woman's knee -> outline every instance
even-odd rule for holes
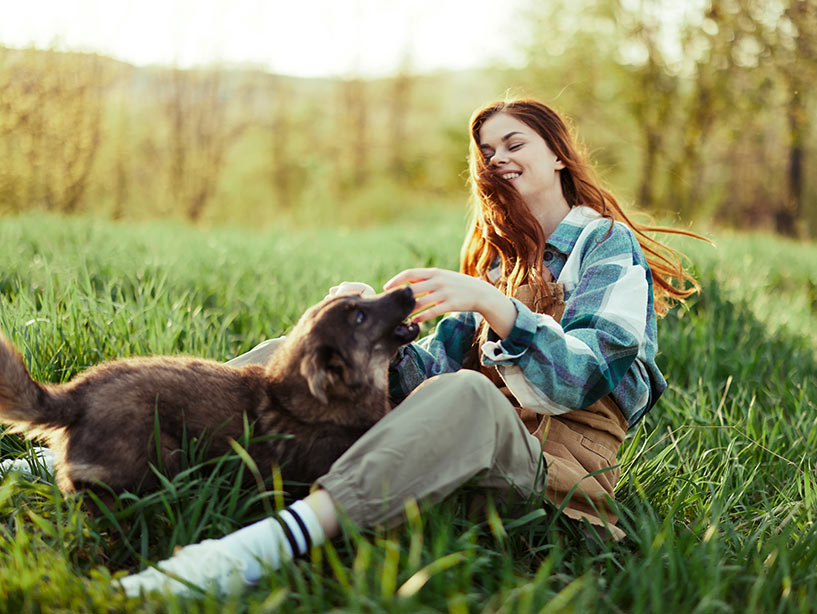
[[[477,371],[465,369],[452,373],[442,374],[428,380],[427,384],[441,390],[445,390],[448,398],[446,411],[455,414],[462,413],[464,419],[473,419],[477,416],[487,417],[496,414],[502,415],[507,412],[514,414],[512,406],[504,395],[489,378]]]
[[[489,394],[493,391],[498,392],[497,388],[490,379],[480,372],[469,369],[462,369],[455,372],[442,374],[429,379],[428,383],[435,382],[435,385],[454,386],[461,388],[469,393],[480,395],[485,394]]]
[[[496,400],[500,402],[505,402],[510,408],[510,403],[505,396],[487,376],[480,372],[472,370],[464,369],[453,374],[458,380],[458,385],[477,399],[486,400]]]

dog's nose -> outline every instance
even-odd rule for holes
[[[400,288],[388,291],[382,295],[384,299],[388,300],[400,308],[404,308],[413,309],[416,303],[411,286],[405,286]]]
[[[406,286],[394,292],[398,293],[400,299],[406,302],[409,306],[413,307],[415,303],[415,300],[413,292],[410,286]]]

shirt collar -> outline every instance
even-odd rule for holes
[[[564,254],[569,254],[575,245],[578,238],[584,228],[593,221],[601,217],[601,214],[589,207],[585,206],[574,206],[570,210],[547,240],[546,244]]]
[[[569,255],[582,231],[587,225],[602,216],[595,210],[586,206],[573,206],[547,240],[545,244],[565,255]],[[497,257],[488,272],[488,279],[495,284],[501,275],[501,258]],[[560,266],[555,271],[553,276],[558,277]],[[548,268],[557,267],[555,263]]]

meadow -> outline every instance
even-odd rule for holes
[[[264,577],[257,587],[236,598],[128,600],[111,586],[111,577],[168,556],[176,545],[219,536],[264,516],[283,502],[274,478],[255,488],[243,487],[241,478],[248,469],[237,455],[202,464],[190,450],[188,471],[147,496],[122,495],[116,508],[96,519],[86,514],[78,497],[63,497],[48,479],[9,474],[0,481],[0,611],[24,614],[44,612],[505,612],[813,612],[817,606],[817,272],[817,246],[768,236],[715,232],[716,247],[684,240],[677,244],[690,255],[703,292],[659,322],[660,363],[671,385],[658,405],[628,436],[620,457],[622,476],[617,493],[621,523],[630,537],[613,545],[590,540],[554,509],[530,500],[514,507],[482,500],[468,485],[437,507],[407,506],[407,522],[396,529],[359,530],[347,525],[343,538],[314,551],[310,559]],[[3,218],[0,229],[0,328],[21,350],[35,380],[59,382],[102,360],[138,354],[183,353],[225,360],[289,329],[301,312],[341,279],[357,279],[378,287],[400,269],[412,266],[456,267],[465,220],[460,213],[444,213],[439,224],[288,230],[197,229],[180,223],[156,222],[126,225],[79,217],[67,218],[36,213]],[[31,453],[16,435],[0,436],[2,458]]]

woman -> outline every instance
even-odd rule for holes
[[[481,476],[480,485],[526,495],[541,491],[570,517],[607,530],[615,539],[623,536],[608,505],[619,474],[615,457],[626,433],[655,403],[667,385],[656,364],[655,316],[696,289],[675,252],[647,237],[644,231],[685,232],[641,227],[627,218],[612,195],[598,186],[560,117],[544,104],[529,99],[496,103],[476,112],[471,121],[470,175],[476,211],[462,251],[461,272],[432,269],[406,269],[385,284],[386,290],[410,283],[417,300],[415,323],[448,313],[429,337],[403,348],[391,366],[390,383],[394,400],[402,401],[334,464],[310,495],[277,515],[222,538],[185,547],[158,567],[187,582],[228,592],[257,581],[264,566],[275,567],[338,534],[340,509],[360,526],[399,521],[407,499],[438,501],[472,477]],[[157,589],[186,593],[189,587],[155,568],[120,580],[128,594]],[[274,348],[273,342],[235,360],[235,364],[264,360]],[[375,293],[365,284],[343,283],[329,291]]]

